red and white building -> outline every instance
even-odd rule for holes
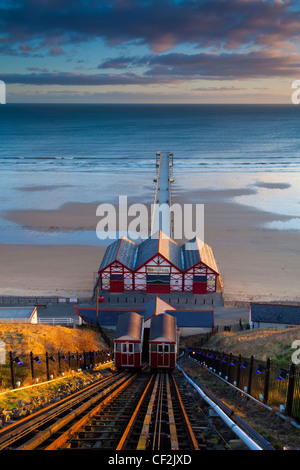
[[[179,245],[160,231],[157,238],[149,238],[141,243],[138,248],[134,271],[134,290],[139,291],[145,291],[148,293],[156,293],[158,294],[182,291],[182,282],[183,276],[182,272],[181,249]]]
[[[101,285],[101,290],[112,292],[121,292],[134,290],[133,277],[134,259],[137,245],[133,242],[124,236],[122,238],[117,240],[108,247],[103,258],[98,274],[99,274]]]
[[[216,292],[219,279],[219,270],[211,247],[203,242],[196,236],[194,239],[182,246],[185,270],[183,276],[183,291],[188,292],[192,292],[195,294],[205,294],[211,292]]]
[[[125,237],[114,242],[107,248],[98,272],[99,276],[99,282],[102,291],[116,292],[133,291],[143,291],[147,293],[166,294],[174,292],[192,292],[196,294],[203,294],[216,292],[218,288],[219,276],[219,270],[211,247],[206,244],[196,237],[190,241],[181,246],[161,231],[150,237],[138,245]]]

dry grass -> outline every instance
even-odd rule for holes
[[[53,354],[59,351],[65,353],[69,351],[74,353],[91,350],[98,350],[107,348],[100,338],[99,333],[86,329],[75,329],[59,326],[42,325],[20,324],[0,324],[0,340],[4,342],[6,346],[6,350],[11,350],[19,355],[28,354],[31,350],[36,354],[42,354],[46,352]]]
[[[211,337],[203,346],[207,348],[216,350],[229,354],[231,353],[236,356],[240,354],[244,357],[251,357],[252,355],[257,359],[265,361],[268,357],[274,361],[290,364],[292,354],[297,350],[292,347],[293,342],[300,339],[300,327],[294,327],[292,328],[279,329],[273,328],[262,328],[258,329],[234,332],[221,332]],[[192,347],[196,347],[200,345],[200,336],[189,336],[191,337],[181,338],[181,346],[187,348]]]
[[[287,363],[291,363],[291,357],[295,350],[291,347],[293,342],[300,339],[300,327],[279,329],[273,328],[265,328],[235,332],[221,332],[211,337],[208,342],[203,345],[205,347],[236,355],[240,354],[244,357],[251,357],[252,354],[256,359],[266,360],[268,357],[275,361]],[[196,346],[195,341],[193,346]]]

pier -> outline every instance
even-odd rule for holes
[[[152,216],[151,236],[152,235],[160,230],[168,236],[172,238],[174,233],[173,218],[170,209],[172,202],[171,186],[173,181],[172,175],[173,161],[173,153],[156,152],[156,159],[157,175],[154,179],[156,186]]]
[[[152,214],[151,235],[140,243],[134,242],[125,236],[114,241],[107,249],[99,267],[96,286],[101,286],[101,294],[106,303],[107,299],[106,294],[123,294],[128,292],[141,293],[143,298],[147,295],[161,295],[176,296],[179,303],[179,293],[183,294],[185,301],[189,295],[197,303],[197,298],[192,296],[200,294],[203,302],[209,301],[211,305],[215,305],[215,297],[221,300],[221,284],[219,270],[211,247],[204,243],[196,236],[181,245],[174,240],[174,204],[172,207],[173,159],[173,153],[156,152],[156,168],[157,172],[154,181],[156,185],[154,203],[152,207]],[[193,241],[192,250],[189,246]]]

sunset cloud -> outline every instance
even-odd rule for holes
[[[81,0],[20,0],[16,3],[0,0],[0,53],[2,57],[0,72],[0,78],[11,84],[39,86],[51,85],[72,86],[110,86],[171,84],[199,80],[237,80],[298,78],[300,74],[300,5],[294,0],[114,0],[97,2]],[[23,62],[16,70],[12,70],[11,61],[4,59],[13,56],[17,65],[19,57]],[[78,74],[78,65],[84,58],[85,66]],[[56,68],[57,72],[47,72]],[[9,71],[5,64],[10,64]]]

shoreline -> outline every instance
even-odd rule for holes
[[[246,187],[242,189],[199,189],[190,188],[187,192],[180,188],[174,189],[173,203],[204,203],[204,220],[205,242],[212,246],[222,275],[225,281],[225,296],[229,302],[246,301],[263,301],[300,302],[299,290],[300,268],[297,261],[300,254],[299,233],[268,229],[265,224],[275,220],[286,221],[292,217],[285,215],[278,215],[236,202],[233,198],[254,193],[253,188]],[[0,296],[44,295],[49,296],[58,294],[64,297],[87,297],[86,292],[92,293],[94,276],[98,269],[105,250],[104,243],[99,241],[98,245],[83,244],[12,244],[6,243],[0,244],[0,256],[5,269],[0,272]],[[62,234],[88,231],[91,235],[99,219],[96,216],[97,203],[67,202],[55,210],[20,210],[5,212],[22,232],[26,222],[26,229],[35,230],[37,234]]]

